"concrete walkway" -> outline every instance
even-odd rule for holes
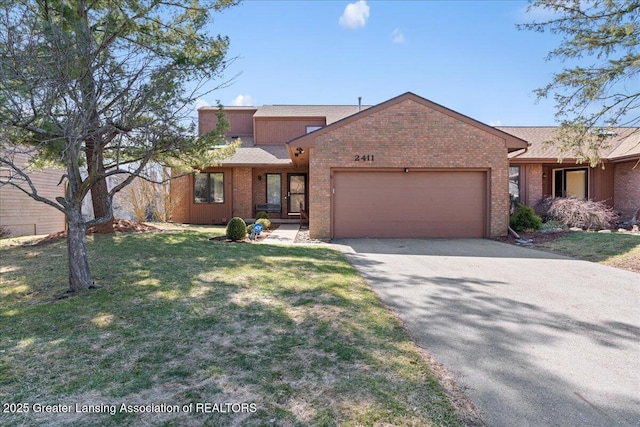
[[[263,241],[262,243],[271,244],[293,244],[295,240],[297,234],[300,228],[299,224],[280,224],[278,228],[270,233]]]

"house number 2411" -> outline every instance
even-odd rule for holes
[[[374,155],[372,154],[366,154],[364,155],[354,155],[354,161],[359,162],[359,161],[372,162],[374,161]]]

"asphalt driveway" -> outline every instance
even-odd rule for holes
[[[333,242],[342,246],[349,261],[356,267],[389,307],[399,315],[416,341],[458,378],[458,382],[475,403],[488,426],[640,426],[640,274],[487,240],[345,239]]]

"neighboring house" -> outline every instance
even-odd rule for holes
[[[621,216],[622,220],[629,220],[640,205],[640,128],[614,128],[607,140],[608,148],[601,153],[602,163],[593,169],[587,164],[578,164],[575,158],[567,158],[554,146],[544,142],[553,140],[556,127],[497,127],[501,130],[527,141],[532,145],[529,149],[510,153],[509,157],[510,169],[510,194],[526,204],[534,207],[540,199],[550,196],[562,197],[568,196],[605,202],[614,208]],[[562,162],[557,161],[563,156]]]
[[[65,218],[63,213],[53,207],[34,200],[18,189],[10,185],[2,185],[0,189],[0,226],[8,229],[12,237],[27,235],[37,235],[55,233],[65,229]],[[60,182],[63,171],[58,169],[41,169],[30,172],[29,175],[37,189],[39,194],[52,200],[58,197],[64,196],[65,184]],[[16,154],[13,161],[19,166],[26,166],[27,154]],[[4,171],[9,172],[9,168],[3,167]]]
[[[0,187],[0,227],[6,228],[12,237],[28,235],[41,235],[55,233],[66,229],[65,217],[62,212],[44,203],[36,201],[15,187],[7,184]],[[65,171],[61,169],[44,168],[29,170],[29,176],[40,195],[51,200],[64,196],[66,181],[61,179]],[[135,179],[131,184],[115,196],[113,203],[114,217],[118,219],[136,219],[133,212],[135,203],[149,204],[147,194],[141,194],[137,190],[142,186],[139,179]],[[93,219],[93,212],[90,193],[83,201],[82,213],[85,220]],[[29,156],[23,153],[16,153],[13,158],[17,166],[24,167],[27,163]],[[108,177],[108,188],[112,188],[122,178]],[[10,172],[8,167],[0,168],[0,172]],[[158,185],[155,192],[161,194],[162,187]],[[137,195],[139,200],[132,200],[132,194]],[[28,189],[27,183],[21,183],[23,187]],[[87,173],[83,171],[83,177]],[[146,206],[142,206],[143,211]]]

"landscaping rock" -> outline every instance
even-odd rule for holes
[[[608,229],[603,229],[605,230],[599,230],[598,233],[611,233],[612,231]]]
[[[522,239],[516,239],[516,244],[522,246],[532,246],[533,244],[533,240],[529,239],[528,240]]]

